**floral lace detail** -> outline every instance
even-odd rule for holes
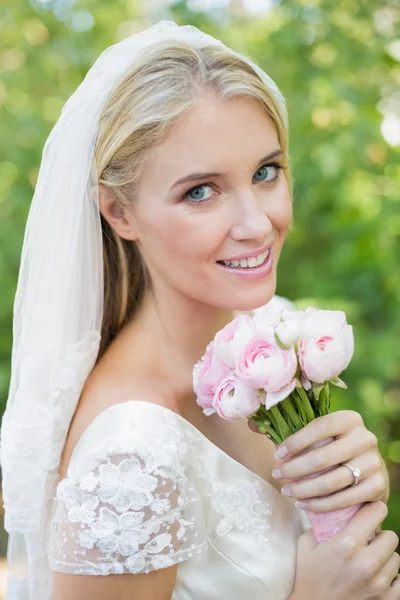
[[[196,491],[183,474],[169,466],[153,465],[149,468],[142,458],[136,455],[128,456],[122,454],[109,456],[95,469],[88,472],[76,482],[66,478],[59,483],[56,494],[59,503],[58,510],[52,523],[52,530],[49,544],[49,564],[52,569],[72,573],[107,575],[111,573],[146,573],[152,570],[166,567],[201,553],[206,544],[202,526],[201,504]]]
[[[258,478],[253,478],[249,481],[241,481],[230,485],[214,477],[210,472],[209,464],[201,448],[203,441],[202,437],[193,430],[189,435],[191,448],[196,458],[193,462],[193,468],[197,479],[201,481],[202,492],[209,502],[211,507],[220,517],[215,528],[215,536],[222,538],[233,530],[237,530],[249,534],[261,550],[265,549],[269,544],[268,532],[271,528],[271,519],[273,511],[269,493],[270,489],[267,483]],[[220,449],[216,451],[223,453]]]
[[[213,482],[212,487],[211,504],[214,510],[222,516],[216,530],[217,537],[222,537],[228,534],[233,528],[249,534],[256,540],[260,548],[264,548],[268,541],[267,532],[271,527],[268,517],[273,514],[272,505],[266,501],[265,492],[264,488],[259,481],[238,485],[227,486],[220,482]]]

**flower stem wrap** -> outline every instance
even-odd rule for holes
[[[311,511],[304,510],[311,525],[314,536],[318,544],[328,540],[346,527],[353,517],[363,505],[363,502],[352,506],[324,513],[315,513]],[[313,449],[321,447],[328,444],[334,440],[333,436],[313,444],[308,448],[299,453],[298,456],[307,453]],[[335,469],[336,465],[309,475],[299,478],[298,482],[305,479],[311,479]]]
[[[278,446],[288,437],[316,418],[329,413],[330,399],[329,382],[324,385],[316,389],[307,391],[302,387],[296,387],[292,393],[284,400],[268,409],[263,405],[249,419],[257,424],[260,432],[264,433]],[[316,542],[321,543],[331,538],[345,527],[363,504],[358,504],[353,506],[325,513],[314,513],[310,511],[305,511],[312,528]],[[331,437],[313,444],[305,450],[298,455],[307,453],[313,449],[326,445],[335,439]],[[337,467],[333,466],[299,479],[312,479]]]

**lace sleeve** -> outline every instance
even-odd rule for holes
[[[56,494],[56,509],[51,525],[48,549],[49,566],[52,570],[75,574],[103,575],[129,573],[147,573],[188,559],[201,553],[206,544],[202,515],[201,502],[194,487],[178,465],[162,464],[136,453],[109,454],[94,468],[75,480],[71,475],[59,482]]]

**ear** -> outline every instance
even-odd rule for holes
[[[99,208],[102,215],[109,224],[117,233],[122,238],[134,241],[137,237],[137,233],[135,225],[135,220],[133,215],[133,211],[129,211],[126,207],[121,206],[113,192],[101,184],[98,186],[99,200]]]

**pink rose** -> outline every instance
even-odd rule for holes
[[[280,347],[274,335],[269,336],[262,333],[257,333],[250,340],[236,362],[236,374],[246,385],[257,388],[263,388],[266,392],[266,408],[270,407],[285,399],[294,390],[297,381],[295,377],[298,365],[296,353],[293,347],[286,349]]]
[[[214,351],[214,340],[208,344],[204,356],[195,365],[193,369],[193,388],[197,397],[197,402],[203,409],[204,414],[209,415],[215,413],[212,403],[215,391],[220,383],[232,370],[217,357]]]
[[[304,377],[315,383],[323,383],[336,378],[348,365],[354,353],[354,339],[352,327],[347,324],[345,312],[338,310],[320,310],[310,306],[304,313],[302,321],[302,332],[299,344],[299,360]]]
[[[230,374],[220,384],[216,390],[213,402],[213,406],[220,417],[229,420],[234,420],[242,418],[248,418],[259,409],[263,395],[260,391],[253,388],[239,380],[234,374]]]
[[[252,320],[248,315],[240,314],[237,317],[227,324],[224,328],[217,332],[214,338],[215,343],[214,348],[216,355],[227,365],[232,368],[234,367],[237,356],[254,333],[254,329]]]

